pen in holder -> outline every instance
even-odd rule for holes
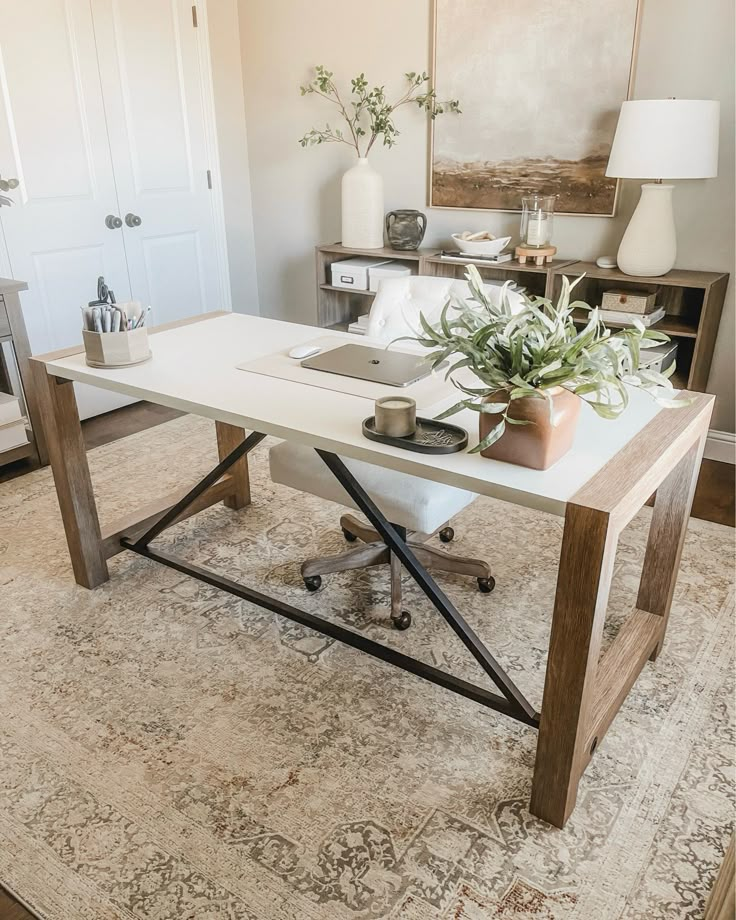
[[[123,367],[143,363],[151,358],[146,320],[150,307],[144,310],[139,302],[115,303],[114,295],[104,284],[104,279],[100,278],[98,282],[98,299],[82,307],[83,321],[83,337],[87,364],[94,367]]]

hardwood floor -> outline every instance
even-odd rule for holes
[[[709,460],[703,460],[692,511],[693,516],[733,527],[736,523],[736,501],[735,468],[730,464]],[[83,423],[83,431],[87,448],[91,449],[181,416],[180,412],[153,404],[140,402],[88,420]],[[0,887],[0,920],[36,920],[33,916]],[[11,480],[35,468],[30,461],[20,461],[0,468],[0,483]]]
[[[735,476],[736,468],[732,464],[705,459],[702,464],[692,510],[692,516],[698,518],[724,524],[732,527],[736,526]]]
[[[110,442],[149,428],[178,417],[184,413],[148,402],[140,402],[84,421],[82,425],[86,448],[90,450]],[[35,464],[28,459],[0,467],[0,483],[16,478],[36,468]],[[0,913],[0,920],[4,919]]]
[[[35,916],[30,913],[20,904],[16,901],[0,887],[0,920],[36,920]]]

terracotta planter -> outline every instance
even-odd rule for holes
[[[546,470],[560,459],[571,447],[575,436],[580,409],[580,399],[566,389],[558,387],[550,392],[553,399],[553,418],[550,422],[549,404],[546,399],[533,397],[518,399],[513,402],[508,415],[513,418],[527,420],[533,424],[523,426],[507,425],[504,433],[499,440],[481,452],[482,456],[540,470]],[[480,414],[480,440],[500,423],[500,416],[489,414]],[[489,402],[508,402],[508,391],[498,391],[485,399]]]

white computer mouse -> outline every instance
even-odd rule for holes
[[[316,354],[322,350],[320,346],[312,344],[303,344],[294,347],[289,352],[289,357],[298,360],[307,358]]]

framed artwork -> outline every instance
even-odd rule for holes
[[[440,118],[432,122],[429,203],[430,207],[519,211],[523,193],[557,194],[556,213],[607,216],[614,215],[619,181],[604,176],[621,104],[630,94],[637,40],[640,0],[557,0],[552,4],[539,0],[434,0],[433,79],[439,98],[459,98],[462,115]]]

